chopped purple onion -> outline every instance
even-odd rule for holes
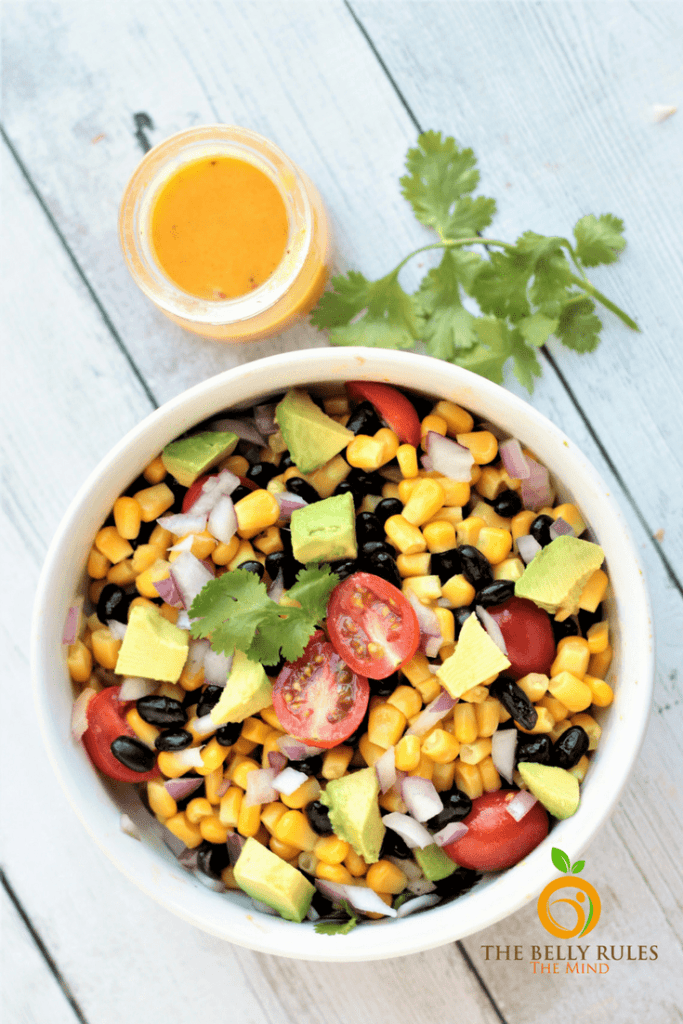
[[[433,470],[441,473],[452,480],[460,482],[469,482],[471,478],[471,472],[474,462],[474,458],[470,450],[457,442],[434,431],[428,431],[426,439],[426,450]]]
[[[519,441],[512,438],[499,445],[499,452],[505,468],[509,476],[514,479],[527,480],[530,475],[530,468]]]
[[[504,805],[506,810],[514,820],[518,822],[522,820],[525,816],[537,802],[537,798],[528,791],[522,790]]]
[[[434,785],[430,780],[415,776],[407,776],[402,783],[402,795],[409,812],[418,822],[425,822],[443,810],[443,803]]]
[[[492,745],[491,756],[495,768],[506,780],[510,784],[512,784],[517,740],[517,729],[508,729],[506,730],[497,730],[491,738]]]
[[[477,605],[475,608],[476,613],[482,625],[491,639],[501,651],[507,657],[507,649],[500,627],[487,610],[482,605]]]

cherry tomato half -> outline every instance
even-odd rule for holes
[[[204,475],[197,478],[189,487],[183,499],[181,510],[183,514],[187,513],[198,498],[201,492],[205,482],[209,479],[209,475]]]
[[[120,762],[110,750],[111,743],[118,737],[124,735],[132,737],[134,733],[126,721],[125,714],[132,706],[133,702],[120,702],[118,698],[120,686],[104,688],[92,698],[87,706],[86,715],[88,726],[82,737],[82,741],[89,756],[94,765],[107,776],[118,781],[132,783],[146,782],[159,775],[157,768],[142,773],[131,770]]]
[[[548,815],[543,805],[538,802],[528,811],[520,821],[516,821],[506,810],[506,804],[512,800],[518,791],[499,790],[474,799],[470,813],[462,820],[469,830],[462,838],[443,847],[445,853],[461,867],[479,871],[499,871],[515,865],[534,849],[548,834],[549,824]]]
[[[501,604],[486,609],[499,627],[506,645],[507,656],[511,663],[510,669],[506,670],[506,674],[517,680],[529,673],[547,674],[555,657],[556,649],[551,620],[547,613],[529,600],[513,597]]]
[[[420,422],[416,411],[409,399],[393,387],[380,383],[360,381],[353,381],[346,384],[347,392],[352,399],[369,401],[387,424],[397,435],[401,441],[419,448],[421,441]]]
[[[273,706],[280,724],[293,736],[305,743],[322,748],[330,748],[341,743],[356,730],[363,718],[369,701],[369,686],[367,678],[355,674],[339,656],[322,631],[317,631],[311,638],[303,654],[296,662],[285,665],[276,679],[273,689]]]
[[[328,605],[327,627],[333,647],[353,671],[372,679],[385,679],[414,656],[420,641],[420,629],[415,611],[401,592],[386,580],[372,574],[360,572],[350,576],[333,590]]]

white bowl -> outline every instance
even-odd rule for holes
[[[550,846],[560,846],[574,860],[611,814],[636,758],[647,724],[653,686],[653,639],[648,596],[626,523],[602,479],[577,447],[551,422],[516,396],[472,373],[427,357],[401,352],[348,348],[308,350],[269,357],[217,375],[171,400],[132,430],[102,461],[76,495],[53,539],[38,587],[33,626],[32,662],[38,718],[53,767],[74,809],[89,833],[126,876],[173,913],[211,934],[256,950],[300,959],[342,961],[381,959],[418,952],[467,936],[498,921],[527,904],[556,874],[550,859]],[[611,586],[607,604],[615,656],[609,677],[615,690],[615,702],[601,714],[603,733],[582,789],[581,805],[573,817],[556,825],[549,837],[516,867],[489,878],[456,901],[413,916],[367,924],[342,937],[316,935],[311,923],[295,924],[255,911],[243,895],[217,895],[183,870],[163,844],[148,815],[141,809],[131,787],[105,781],[92,767],[82,747],[69,736],[72,694],[61,636],[72,597],[85,589],[85,563],[95,534],[116,498],[169,441],[199,422],[227,408],[246,406],[290,387],[351,379],[381,380],[453,401],[497,425],[532,449],[551,472],[562,498],[578,504],[594,538],[604,547]],[[120,831],[122,809],[140,824],[147,838],[141,843]]]

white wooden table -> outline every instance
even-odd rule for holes
[[[348,1024],[360,1022],[508,1024],[679,1021],[683,999],[682,761],[683,709],[680,682],[683,594],[682,322],[683,110],[663,120],[659,108],[683,104],[683,6],[674,2],[498,2],[343,0],[118,0],[112,3],[7,1],[3,21],[4,362],[2,411],[6,436],[4,632],[7,640],[3,729],[4,1019],[9,1022],[191,1024]],[[103,454],[154,406],[213,373],[270,353],[327,344],[309,325],[261,343],[232,347],[191,337],[159,315],[130,280],[118,248],[116,221],[121,191],[143,152],[134,117],[144,111],[151,126],[142,132],[152,144],[189,125],[222,121],[243,124],[277,141],[317,182],[334,220],[339,268],[353,266],[378,277],[426,237],[398,193],[404,155],[420,128],[440,129],[476,150],[484,192],[499,197],[498,237],[513,238],[524,229],[566,235],[579,215],[609,211],[626,218],[628,247],[618,266],[595,272],[595,279],[643,328],[637,335],[607,314],[603,342],[593,355],[579,356],[550,344],[533,402],[579,443],[608,481],[629,519],[650,586],[656,622],[658,663],[655,703],[643,751],[618,809],[585,855],[604,905],[596,943],[657,945],[657,962],[613,964],[607,976],[533,978],[527,963],[484,960],[482,944],[546,943],[533,906],[462,943],[396,961],[343,965],[297,963],[250,952],[207,937],[161,910],[116,871],[88,838],[50,774],[30,706],[27,646],[33,590],[48,542],[74,490]]]

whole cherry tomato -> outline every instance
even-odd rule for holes
[[[507,656],[512,666],[506,670],[506,674],[517,680],[529,673],[547,674],[555,657],[556,649],[552,625],[549,615],[530,600],[513,597],[501,604],[486,609],[499,627],[506,645]]]
[[[474,799],[470,813],[462,820],[469,830],[462,838],[444,846],[444,852],[461,867],[479,871],[499,871],[515,865],[534,849],[548,834],[549,824],[548,815],[542,804],[536,802],[520,821],[516,821],[507,811],[506,806],[517,794],[516,790],[499,790]]]

